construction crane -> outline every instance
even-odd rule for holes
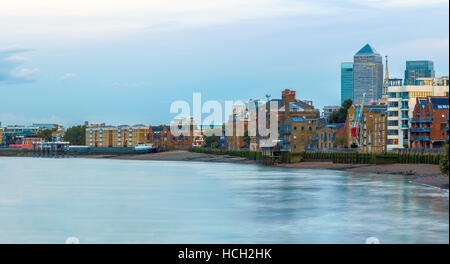
[[[363,93],[363,98],[361,104],[359,116],[359,136],[358,145],[361,146],[362,146],[362,116],[364,107],[364,103],[366,95],[366,93]]]

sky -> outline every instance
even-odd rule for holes
[[[382,55],[388,55],[390,77],[404,78],[405,60],[425,59],[434,60],[436,76],[449,76],[449,0],[373,0],[369,1],[349,0],[162,0],[0,0],[0,122],[4,125],[50,122],[70,126],[88,122],[114,124],[145,124],[152,125],[167,124],[176,114],[170,114],[171,103],[179,99],[192,103],[193,92],[202,92],[202,101],[217,100],[223,104],[225,100],[264,99],[267,93],[278,99],[284,89],[296,90],[298,99],[312,100],[319,110],[326,105],[340,105],[340,62],[351,61],[355,53],[368,42]]]

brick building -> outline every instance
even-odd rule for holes
[[[92,125],[86,128],[86,145],[97,147],[133,147],[139,144],[150,144],[159,149],[184,149],[191,148],[193,144],[193,126],[190,126],[189,135],[183,135],[175,136],[170,132],[170,128],[166,125],[156,126],[135,125],[133,126],[124,125],[118,126],[107,126],[103,124],[98,125]]]
[[[387,107],[371,108],[363,112],[361,123],[362,123],[360,134],[360,151],[370,153],[383,153],[387,151]]]
[[[337,124],[328,124],[322,125],[318,131],[318,148],[321,149],[331,149],[340,147],[344,147],[344,144],[338,144],[336,141],[337,137],[345,137],[345,123],[339,123]]]
[[[448,97],[442,96],[429,96],[425,98],[416,98],[416,104],[413,113],[413,118],[411,119],[410,135],[409,139],[411,148],[441,148],[445,142],[448,142],[449,110],[449,101]]]
[[[360,149],[361,151],[378,152],[384,152],[385,145],[387,145],[387,138],[385,143],[383,138],[387,137],[387,105],[378,105],[352,105],[348,110],[346,122],[346,127],[347,147],[351,148],[352,144],[356,144]],[[375,132],[373,127],[377,127],[377,129],[383,129]],[[376,143],[373,142],[373,138],[377,139]],[[386,127],[382,124],[386,122]],[[373,144],[377,144],[375,148]],[[377,145],[382,143],[383,145]]]

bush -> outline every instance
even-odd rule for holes
[[[447,143],[444,147],[444,152],[440,159],[439,165],[442,173],[448,175],[449,175],[449,144]]]

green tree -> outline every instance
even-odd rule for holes
[[[51,141],[52,137],[52,130],[50,129],[46,129],[42,131],[38,134],[38,138],[39,137],[45,140],[46,141]]]
[[[440,163],[439,165],[442,173],[448,175],[449,175],[449,145],[448,143],[443,147],[444,149],[444,153],[441,157],[440,159]]]
[[[249,135],[248,136],[248,131],[245,131],[244,134],[243,139],[244,143],[248,146],[250,146],[250,143],[251,139]]]
[[[348,100],[345,100],[341,107],[337,110],[335,110],[328,116],[327,121],[329,123],[345,123],[347,116],[348,109],[350,108],[352,104],[352,100],[350,99],[346,99]]]
[[[204,135],[203,137],[204,141],[204,146],[206,147],[210,147],[217,148],[219,145],[219,141],[220,137],[219,137],[214,134],[212,136],[208,136]]]
[[[70,128],[67,129],[64,138],[64,140],[69,142],[73,145],[85,145],[86,142],[85,137],[86,126],[77,125],[79,126],[74,126]]]
[[[348,144],[347,143],[347,138],[343,135],[339,136],[336,137],[334,142],[335,146],[344,145]]]

